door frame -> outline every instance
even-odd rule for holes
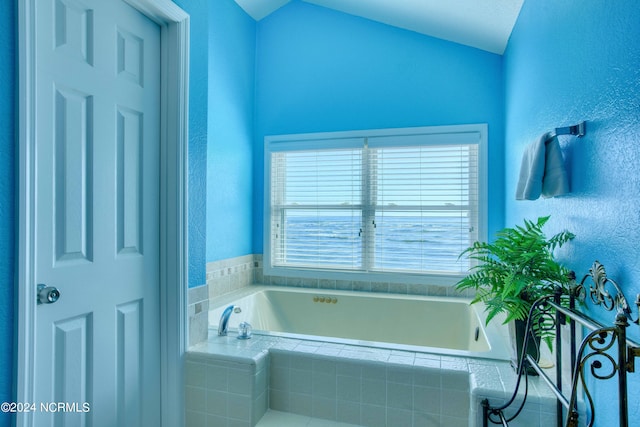
[[[123,0],[159,25],[161,29],[160,192],[160,294],[161,415],[162,427],[182,426],[184,422],[183,373],[183,358],[186,346],[186,297],[188,277],[187,249],[188,105],[189,61],[189,15],[170,0]],[[35,206],[36,102],[35,6],[39,0],[20,0],[18,4],[18,64],[19,68],[17,162],[18,203],[17,256],[15,292],[17,296],[15,304],[17,334],[14,340],[14,383],[17,402],[34,402],[35,336],[36,285],[35,280]],[[29,413],[17,413],[16,425],[20,427],[33,427],[33,416]]]

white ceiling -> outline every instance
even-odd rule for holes
[[[394,26],[481,49],[498,54],[503,53],[524,0],[303,0],[303,1]],[[291,0],[235,0],[254,20],[260,20],[286,4]]]

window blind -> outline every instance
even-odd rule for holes
[[[474,241],[478,240],[481,194],[479,132],[446,132],[441,133],[371,136],[364,135],[344,148],[330,137],[319,141],[289,141],[276,149],[268,149],[269,162],[268,241],[271,265],[275,267],[357,271],[367,273],[396,272],[445,275],[465,275],[470,266],[467,258],[458,259],[459,254]]]
[[[370,270],[448,273],[464,273],[469,267],[467,259],[457,259],[460,253],[478,238],[477,231],[478,186],[477,167],[478,156],[476,144],[395,147],[370,149],[369,155],[374,166],[371,170],[371,213],[369,218],[374,229],[374,244],[369,247],[370,253],[367,257]]]
[[[271,193],[272,206],[271,211],[272,254],[274,265],[288,266],[360,269],[362,257],[362,240],[360,235],[362,186],[362,149],[330,149],[281,152],[272,154]]]

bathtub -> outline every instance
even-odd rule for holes
[[[312,289],[254,285],[229,294],[212,301],[209,317],[209,323],[215,334],[223,310],[230,305],[240,307],[241,313],[232,313],[229,323],[229,335],[234,335],[240,322],[250,322],[254,334],[259,334],[370,347],[485,359],[510,360],[511,354],[507,328],[496,321],[485,327],[484,307],[480,304],[469,305],[470,299],[460,298],[435,297]]]

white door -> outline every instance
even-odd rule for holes
[[[59,289],[60,297],[56,303],[38,305],[36,310],[35,373],[35,403],[63,403],[67,406],[39,407],[34,415],[34,426],[160,426],[159,200],[160,28],[122,0],[52,0],[36,2],[36,155],[35,278],[37,282]]]

